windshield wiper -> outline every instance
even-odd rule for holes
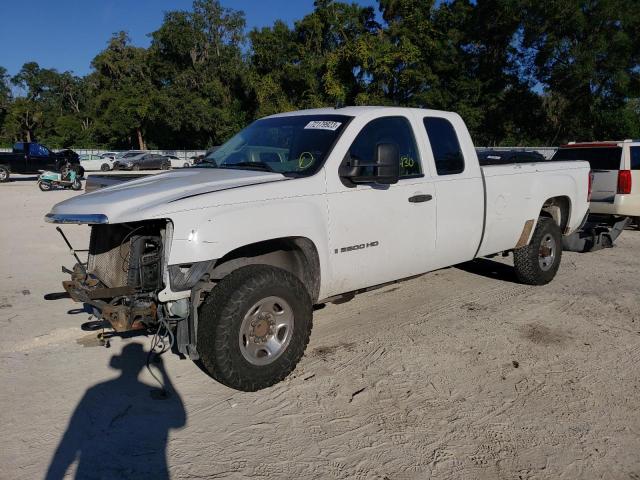
[[[267,163],[261,162],[238,162],[240,163],[228,164],[224,164],[219,168],[228,168],[249,169],[253,169],[270,172],[275,172]]]

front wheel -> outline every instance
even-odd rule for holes
[[[548,283],[555,277],[560,264],[562,253],[562,235],[559,227],[551,217],[540,217],[533,235],[528,245],[514,250],[514,266],[517,277],[520,282],[531,285],[544,285]]]
[[[0,166],[0,182],[8,182],[10,178],[10,172],[8,168],[3,166]]]
[[[38,184],[39,189],[42,191],[47,191],[51,190],[51,185],[49,182],[43,181],[39,181]]]
[[[105,172],[110,171],[110,169],[109,164],[105,163],[101,165],[101,171]]]
[[[138,171],[140,170],[140,166],[138,164],[134,164],[131,169],[134,171]]]
[[[295,367],[301,358],[308,343],[312,326],[312,302],[304,285],[293,274],[281,269],[264,265],[250,265],[233,271],[219,282],[200,308],[197,346],[201,359],[201,365],[213,378],[230,387],[245,391],[255,391],[272,385],[284,379]]]
[[[82,189],[82,185],[80,180],[77,177],[72,184],[71,186],[72,190],[77,191],[81,190]]]

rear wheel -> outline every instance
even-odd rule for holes
[[[168,170],[170,168],[170,164],[168,163],[165,163],[161,164],[161,169],[164,170]]]
[[[190,166],[189,163],[184,163],[183,166],[183,168],[188,168]]]
[[[137,171],[141,170],[140,169],[140,166],[138,164],[134,164],[132,167],[132,170]]]
[[[72,184],[71,186],[72,190],[78,191],[82,189],[82,185],[80,179],[78,178],[76,178]]]
[[[101,165],[101,171],[105,172],[110,170],[109,164],[105,163]]]
[[[236,270],[221,280],[199,310],[198,347],[202,366],[213,378],[230,387],[245,391],[255,391],[272,385],[282,380],[292,371],[301,358],[308,343],[312,326],[312,302],[304,286],[293,274],[281,269],[264,265],[251,265]]]
[[[8,182],[10,178],[10,172],[8,168],[3,166],[0,166],[0,182]]]
[[[527,246],[514,250],[514,265],[517,278],[523,283],[533,285],[543,285],[549,283],[555,276],[560,264],[562,253],[562,235],[559,227],[551,217],[540,217],[531,240]]]

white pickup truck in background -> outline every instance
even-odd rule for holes
[[[515,271],[522,283],[541,285],[553,280],[561,261],[562,237],[579,228],[588,211],[589,165],[585,162],[549,162],[480,166],[469,132],[459,115],[441,111],[388,107],[348,107],[289,112],[261,119],[248,126],[195,167],[142,178],[69,199],[54,206],[46,218],[48,222],[90,224],[92,231],[87,262],[78,262],[64,288],[73,299],[92,305],[95,313],[119,331],[141,328],[164,328],[175,332],[176,349],[201,364],[215,379],[234,388],[251,391],[270,386],[290,374],[302,356],[311,334],[313,305],[342,300],[364,290],[484,256],[513,251]]]

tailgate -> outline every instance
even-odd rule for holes
[[[618,173],[621,168],[622,152],[622,148],[614,144],[610,144],[605,146],[583,146],[579,145],[568,145],[559,149],[554,156],[552,160],[583,160],[589,162],[593,175],[593,181],[591,202],[615,203],[614,202],[617,191],[618,177]]]
[[[592,169],[593,175],[593,181],[591,202],[597,202],[614,203],[615,197],[617,191],[618,175],[618,170],[596,169]]]

